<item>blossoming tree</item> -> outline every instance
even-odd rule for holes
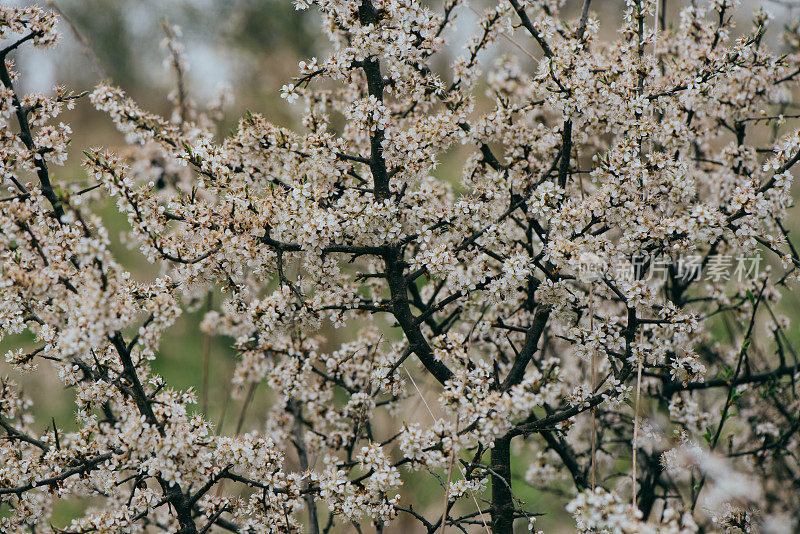
[[[792,331],[777,302],[797,280],[800,258],[789,237],[790,170],[800,157],[800,131],[788,129],[800,59],[797,27],[788,28],[781,52],[769,51],[763,11],[733,37],[732,1],[693,2],[668,21],[664,6],[647,0],[629,0],[614,41],[603,41],[590,1],[504,0],[483,7],[473,28],[459,0],[430,4],[412,0],[313,1],[332,44],[323,57],[305,61],[283,97],[304,104],[301,131],[279,128],[258,114],[247,114],[230,136],[219,141],[210,112],[193,106],[181,86],[171,119],[144,112],[119,89],[101,83],[88,98],[124,132],[132,147],[122,152],[86,151],[84,183],[54,179],[67,156],[70,128],[54,120],[84,94],[20,95],[12,55],[21,46],[49,47],[56,39],[53,14],[38,8],[0,8],[0,173],[10,193],[0,200],[0,329],[5,337],[29,331],[34,344],[9,351],[6,358],[20,373],[52,368],[75,396],[76,431],[64,431],[36,410],[37,390],[24,395],[9,377],[0,386],[0,530],[4,532],[217,532],[449,531],[506,533],[534,526],[546,503],[562,502],[581,532],[797,532],[800,506],[798,364]],[[225,435],[195,405],[195,392],[174,390],[149,368],[177,316],[213,290],[222,303],[204,316],[203,331],[233,339],[239,359],[232,381],[235,396],[264,383],[272,395],[266,426]],[[111,252],[109,236],[96,209],[111,194],[131,226],[127,237],[157,269],[152,280],[138,282]],[[448,64],[440,56],[452,31],[473,35],[463,54]],[[514,45],[482,76],[481,54],[501,38]],[[65,525],[52,525],[53,504],[71,499],[84,504]],[[437,167],[442,158],[463,158],[457,178]],[[170,33],[171,62],[180,75],[183,66],[180,47]],[[336,330],[346,341],[334,347],[325,337]]]

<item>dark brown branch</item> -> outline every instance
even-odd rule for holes
[[[51,183],[48,169],[43,156],[38,151],[34,142],[27,116],[27,111],[23,107],[15,90],[5,60],[5,54],[0,57],[0,79],[5,87],[12,91],[12,101],[20,130],[19,137],[34,159],[34,164],[43,194],[53,208],[56,218],[60,221],[64,213],[61,203],[54,191]]]
[[[524,376],[525,371],[534,353],[537,351],[539,342],[550,315],[550,308],[541,306],[535,312],[532,323],[526,332],[525,340],[522,348],[519,354],[514,361],[512,367],[501,386],[501,391],[506,391],[521,381]]]

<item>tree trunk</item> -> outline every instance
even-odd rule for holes
[[[513,530],[514,507],[511,489],[510,464],[511,458],[510,449],[511,437],[507,435],[496,440],[490,456],[490,466],[493,472],[491,476],[492,496],[491,514],[492,518],[492,529],[494,534],[512,534]]]

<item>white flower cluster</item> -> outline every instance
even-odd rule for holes
[[[129,147],[87,150],[81,181],[57,181],[53,170],[67,161],[71,128],[57,119],[81,97],[58,87],[52,95],[19,95],[11,54],[24,44],[52,45],[55,18],[41,8],[0,8],[0,38],[8,42],[0,69],[0,176],[9,193],[0,200],[0,333],[12,373],[52,371],[75,397],[75,424],[35,420],[36,408],[9,379],[0,382],[0,532],[54,532],[56,500],[85,502],[64,527],[67,532],[324,532],[404,521],[427,532],[486,528],[505,534],[542,512],[523,502],[520,484],[552,492],[574,517],[579,532],[693,533],[714,527],[753,529],[797,519],[798,378],[791,322],[778,314],[780,297],[798,281],[800,262],[789,222],[793,166],[800,160],[800,129],[790,123],[800,71],[800,26],[787,28],[786,50],[778,54],[767,47],[767,17],[757,12],[752,29],[735,28],[732,2],[689,3],[669,25],[655,0],[627,0],[618,33],[602,31],[592,3],[573,21],[564,2],[553,0],[475,4],[476,18],[461,0],[433,3],[414,0],[299,0],[298,9],[318,7],[331,46],[325,55],[301,63],[299,77],[283,86],[281,97],[302,106],[296,129],[276,126],[260,115],[247,113],[229,136],[218,135],[219,103],[197,106],[185,81],[186,64],[179,31],[166,25],[165,49],[176,80],[169,119],[144,111],[120,89],[101,83],[87,99],[123,132]],[[224,387],[242,406],[235,432],[197,402],[196,390],[176,391],[157,373],[161,346],[183,311],[198,311],[207,302],[200,328],[208,340],[221,335],[238,360]],[[156,267],[149,279],[135,276],[113,251],[100,206],[109,195],[128,223],[125,243]],[[714,258],[747,255],[781,260],[740,279],[687,277],[675,267],[691,255],[702,269],[717,269]],[[464,53],[452,55],[446,43],[458,33],[467,34]],[[511,43],[510,53],[486,63],[482,57]],[[246,410],[259,406],[259,428]]]
[[[48,47],[54,44],[58,36],[56,29],[57,17],[53,12],[41,9],[36,6],[20,7],[1,6],[0,11],[0,39],[5,40],[9,39],[13,36],[29,38],[34,46]]]
[[[631,507],[630,503],[626,503],[615,493],[598,488],[594,490],[587,490],[581,493],[567,505],[567,511],[575,517],[578,533],[596,533],[619,534],[627,533],[656,534],[693,534],[698,532],[698,528],[689,513],[680,513],[671,508],[665,509],[658,524],[647,523],[641,520],[641,512],[637,509]]]

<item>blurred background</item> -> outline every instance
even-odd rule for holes
[[[314,10],[296,11],[290,0],[60,0],[44,4],[62,14],[60,28],[61,39],[56,49],[40,52],[26,47],[15,56],[21,76],[18,90],[50,92],[57,83],[75,91],[91,90],[102,79],[122,87],[146,110],[169,116],[174,106],[165,97],[175,86],[175,73],[167,61],[164,22],[180,27],[187,62],[186,85],[192,100],[204,104],[226,90],[232,97],[218,133],[225,136],[247,110],[260,113],[276,124],[297,126],[301,106],[290,106],[280,99],[280,86],[292,82],[299,60],[325,56],[329,43],[319,28],[319,19]],[[263,427],[270,394],[260,390],[245,411],[243,399],[232,399],[228,383],[236,358],[229,339],[207,337],[197,327],[205,309],[220,297],[208,297],[212,300],[196,311],[186,312],[165,338],[158,357],[153,363],[153,370],[166,378],[168,384],[178,389],[196,388],[208,418],[227,432]],[[97,145],[112,149],[124,143],[107,116],[94,110],[84,99],[61,119],[71,124],[74,134],[70,159],[66,167],[53,169],[58,182],[84,179],[81,151]],[[74,428],[72,393],[64,391],[55,375],[43,371],[21,377],[0,360],[0,377],[7,375],[24,384],[37,403],[42,431],[53,417],[59,428]],[[774,14],[774,26],[769,35],[772,47],[780,47],[777,30],[800,17],[800,0],[757,1],[745,1],[739,10],[740,28],[748,29],[750,12],[760,6]],[[102,210],[120,261],[141,279],[153,278],[152,268],[135,250],[128,250],[117,237],[127,226],[111,203]],[[557,497],[539,494],[535,489],[524,489],[519,495],[549,514],[536,523],[547,532],[574,532],[571,522],[555,504]],[[475,11],[462,8],[449,37],[450,46],[443,55],[442,64],[462,53],[465,43],[475,32]],[[601,17],[601,34],[613,39],[625,4],[624,0],[593,0],[592,9]],[[460,158],[445,159],[437,173],[454,182],[459,180]],[[72,502],[60,505],[53,523],[64,524],[85,504]],[[487,63],[514,45],[501,39],[482,59]],[[22,337],[0,341],[0,353],[31,341]],[[667,0],[668,20],[672,20],[684,1]],[[576,17],[582,1],[567,0],[566,11]],[[439,493],[437,487],[421,487],[420,491]],[[521,37],[519,42],[533,50],[535,46]],[[10,1],[10,5],[27,5],[25,1]],[[797,307],[795,296],[787,307]],[[473,7],[480,12],[479,1]]]

